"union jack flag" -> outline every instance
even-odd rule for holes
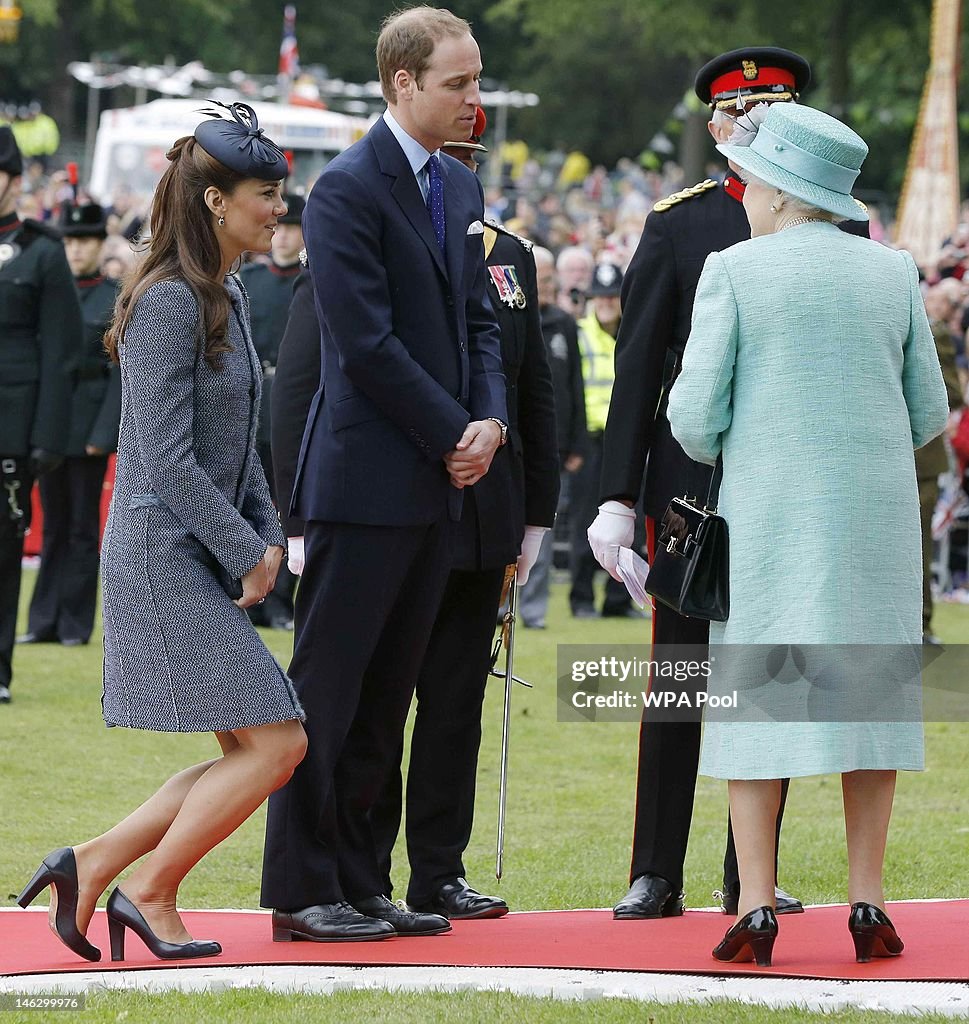
[[[279,56],[278,75],[282,78],[291,80],[299,74],[299,56],[295,29],[296,15],[296,6],[290,4],[284,8],[284,24]]]

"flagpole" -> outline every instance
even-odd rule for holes
[[[296,7],[292,4],[287,4],[284,9],[283,29],[280,47],[277,77],[277,87],[281,102],[289,102],[293,82],[299,71],[299,59],[295,25],[296,21]]]

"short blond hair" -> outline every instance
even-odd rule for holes
[[[398,70],[406,70],[420,86],[422,76],[426,71],[435,46],[443,38],[471,35],[471,26],[467,21],[458,17],[448,10],[423,5],[394,12],[383,21],[376,48],[376,57],[383,96],[389,104],[395,104],[398,98],[393,78]]]

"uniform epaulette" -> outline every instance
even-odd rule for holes
[[[702,182],[672,194],[657,202],[652,209],[656,212],[665,212],[673,206],[699,195],[703,194],[718,186],[718,182],[708,178]]]
[[[511,231],[495,220],[486,217],[485,223],[499,233],[509,236],[514,239],[522,245],[526,252],[531,253],[535,243],[530,240]]]
[[[60,231],[56,228],[43,222],[31,218],[27,218],[23,220],[24,227],[37,233],[53,239],[57,241],[61,241],[63,237]]]

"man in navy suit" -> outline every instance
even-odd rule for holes
[[[427,640],[450,568],[450,523],[460,518],[464,488],[482,479],[508,433],[498,327],[486,293],[482,242],[483,193],[475,176],[458,162],[437,152],[445,140],[470,136],[479,99],[480,55],[467,23],[444,10],[418,6],[387,19],[378,38],[377,60],[388,109],[367,136],[329,164],[310,193],[303,224],[322,335],[322,385],[309,411],[294,487],[293,509],[305,522],[305,567],[296,602],[296,642],[290,672],[307,714],[309,752],[291,780],[269,803],[262,903],[272,909],[275,940],[333,941],[433,934],[451,927],[443,916],[403,912],[387,899],[368,817],[395,754]]]

